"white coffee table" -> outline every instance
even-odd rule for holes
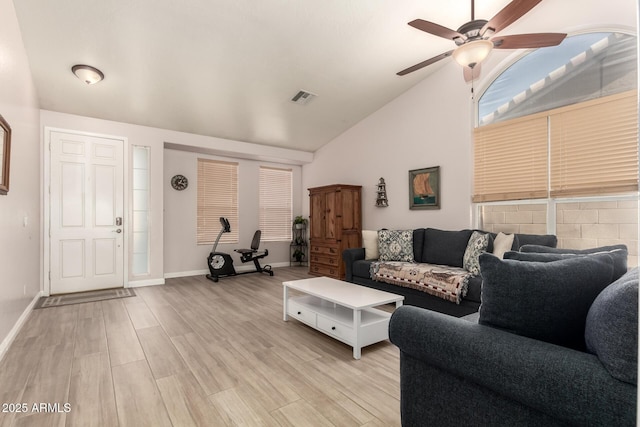
[[[283,282],[283,320],[287,321],[290,316],[328,335],[353,347],[353,357],[359,360],[361,356],[361,348],[384,340],[388,339],[388,327],[391,314],[373,307],[395,302],[396,308],[401,306],[404,299],[402,296],[326,277],[316,277],[307,279]],[[289,297],[289,289],[294,289],[305,294],[297,297]]]

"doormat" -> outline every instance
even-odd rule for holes
[[[33,308],[36,309],[69,305],[106,300],[119,298],[123,298],[136,296],[135,292],[130,288],[116,288],[114,289],[109,289],[77,293],[57,295],[46,297],[41,297]]]

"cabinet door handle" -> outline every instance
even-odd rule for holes
[[[298,311],[297,314],[300,315],[301,315],[301,311]]]
[[[333,325],[331,329],[334,330],[337,328],[334,326]]]

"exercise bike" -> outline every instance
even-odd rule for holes
[[[258,251],[262,231],[258,230],[254,233],[250,249],[235,249],[234,251],[240,253],[240,258],[242,263],[253,261],[255,266],[255,271],[236,272],[230,254],[222,252],[217,252],[217,247],[222,234],[227,233],[231,231],[230,222],[225,218],[220,216],[220,222],[222,227],[216,239],[211,252],[207,259],[210,274],[205,275],[208,279],[218,283],[219,277],[230,276],[234,276],[240,274],[257,273],[266,273],[273,277],[272,267],[269,265],[261,266],[259,260],[266,257],[269,253],[267,249],[261,252]]]

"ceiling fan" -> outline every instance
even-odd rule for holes
[[[548,47],[560,44],[568,34],[561,33],[540,33],[494,36],[499,32],[526,14],[543,0],[513,0],[488,21],[483,19],[475,19],[475,9],[474,0],[471,0],[471,21],[464,24],[455,31],[435,23],[419,19],[409,22],[408,25],[431,34],[455,41],[457,47],[399,72],[396,74],[402,76],[432,64],[445,58],[452,56],[463,68],[465,81],[471,81],[479,75],[481,62],[486,58],[493,49],[515,49]]]

